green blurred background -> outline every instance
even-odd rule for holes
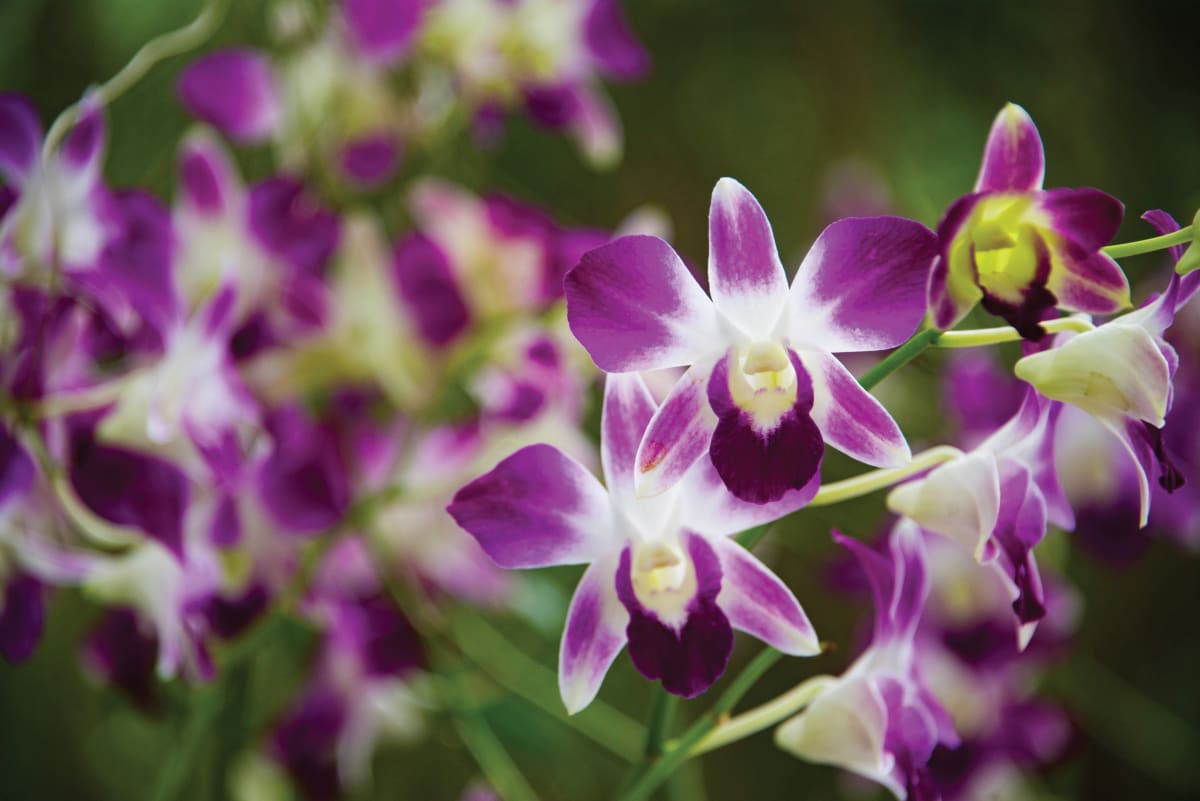
[[[1027,107],[1046,141],[1048,186],[1094,185],[1122,198],[1130,212],[1122,239],[1148,235],[1136,216],[1147,208],[1164,207],[1186,222],[1200,204],[1200,89],[1196,82],[1194,32],[1200,29],[1200,4],[1189,2],[973,2],[858,0],[813,4],[756,0],[639,0],[624,5],[654,60],[653,74],[641,84],[611,87],[627,135],[625,161],[611,174],[589,172],[570,142],[516,119],[498,151],[480,155],[466,142],[431,162],[440,173],[478,188],[502,188],[551,208],[567,222],[614,226],[631,208],[653,201],[671,214],[680,250],[703,264],[708,196],[717,177],[735,175],[756,194],[771,217],[786,263],[793,266],[829,217],[826,189],[832,167],[873,175],[890,196],[891,209],[933,225],[948,203],[971,187],[990,120],[1008,99]],[[1082,731],[1067,760],[1040,778],[1046,799],[1200,798],[1200,561],[1158,541],[1138,564],[1120,570],[1101,566],[1058,541],[1054,545],[1085,602],[1076,656],[1047,680],[1046,692],[1065,699]],[[88,682],[78,667],[77,644],[97,610],[65,591],[49,610],[48,635],[34,660],[18,669],[0,664],[0,799],[139,799],[185,735],[171,714],[182,693],[169,686],[160,715],[147,717]],[[0,5],[0,89],[27,92],[47,119],[118,69],[142,42],[191,18],[199,3],[161,0],[1,0]],[[606,798],[623,776],[623,765],[522,701],[495,694],[486,713],[544,798],[565,801]],[[866,607],[828,594],[816,574],[833,554],[827,531],[834,523],[859,536],[875,531],[883,500],[877,497],[851,505],[803,512],[769,540],[771,557],[825,637],[846,645]],[[176,143],[187,122],[171,91],[183,58],[167,61],[113,107],[109,177],[115,185],[144,184],[168,197]],[[827,799],[851,792],[832,770],[810,767],[778,751],[761,735],[709,756],[679,776],[674,797],[698,801],[700,771],[710,799]],[[360,797],[451,801],[477,772],[447,720],[433,713],[424,745],[386,748],[376,758],[376,781]],[[251,738],[268,724],[298,682],[309,643],[301,639],[255,660],[242,713]],[[942,418],[931,386],[937,355],[925,358],[883,386],[884,398],[916,442],[932,437]],[[814,673],[840,670],[851,654],[845,648],[812,661],[785,661],[746,700],[755,703]],[[600,697],[641,719],[652,690],[621,658]],[[214,739],[206,744],[186,798],[225,798],[214,774],[240,745]],[[264,3],[237,0],[216,43],[263,43]],[[557,642],[515,626],[511,635],[530,654],[553,667]],[[262,175],[270,159],[263,152],[242,154],[249,174]],[[553,571],[546,583],[569,589],[575,572]],[[1134,278],[1156,265],[1152,256],[1129,262]],[[739,640],[734,667],[756,652],[751,642]],[[704,710],[701,701],[685,705],[684,716]],[[832,476],[850,468],[835,460]]]

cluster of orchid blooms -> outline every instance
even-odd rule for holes
[[[1052,526],[1097,549],[1136,549],[1146,527],[1200,547],[1200,508],[1191,479],[1200,449],[1196,428],[1167,425],[1170,409],[1200,399],[1200,318],[1181,313],[1200,283],[1183,248],[1192,238],[1163,211],[1144,215],[1179,265],[1159,293],[1132,311],[1127,278],[1105,249],[1123,220],[1123,204],[1097,189],[1043,189],[1043,144],[1028,114],[1010,104],[995,118],[975,190],[952,204],[936,230],[897,216],[842,218],[822,231],[788,283],[767,216],[747,188],[725,177],[711,195],[706,293],[653,213],[635,212],[616,232],[565,226],[525,202],[415,175],[398,188],[407,225],[397,226],[354,193],[402,175],[406,153],[438,142],[450,117],[465,112],[486,137],[513,107],[576,136],[593,160],[617,156],[620,132],[597,77],[635,78],[648,64],[613,0],[344,0],[319,20],[300,2],[279,7],[276,56],[238,48],[205,55],[182,71],[177,95],[202,124],[179,143],[174,200],[105,184],[105,95],[89,92],[60,136],[47,136],[27,100],[0,94],[0,655],[19,663],[35,652],[53,589],[73,586],[104,610],[82,650],[85,669],[152,711],[161,680],[212,681],[237,643],[273,614],[298,615],[320,634],[307,686],[257,746],[310,799],[328,799],[365,778],[380,739],[418,735],[431,667],[417,604],[439,615],[454,602],[493,611],[516,608],[520,579],[506,570],[586,564],[566,614],[557,674],[567,712],[587,708],[623,648],[641,674],[679,697],[700,696],[727,671],[737,629],[792,657],[816,656],[823,645],[795,593],[749,550],[746,535],[812,503],[832,503],[888,487],[895,523],[878,547],[834,532],[875,597],[871,640],[841,677],[817,677],[783,714],[744,718],[746,732],[774,725],[783,750],[878,781],[901,799],[970,798],[1021,786],[1022,771],[1057,758],[1071,733],[1063,711],[1032,696],[1037,676],[1069,640],[1079,601],[1062,578],[1039,569],[1034,552]],[[1023,354],[1011,372],[978,351],[956,350],[946,369],[948,405],[958,419],[957,439],[914,455],[901,428],[869,388],[923,346],[964,347],[1020,340]],[[280,171],[246,185],[224,140],[275,143]],[[821,482],[826,444],[872,468],[856,479]],[[583,431],[597,366],[604,375],[599,451]],[[1008,326],[951,331],[977,304]],[[869,354],[896,348],[884,363],[859,378]]]

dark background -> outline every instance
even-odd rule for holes
[[[935,226],[942,209],[972,186],[988,125],[1004,101],[1019,102],[1032,114],[1046,142],[1048,186],[1094,185],[1124,200],[1129,214],[1121,239],[1149,235],[1136,216],[1147,208],[1164,207],[1186,223],[1200,204],[1200,106],[1195,54],[1200,8],[1186,2],[841,2],[810,4],[756,0],[643,0],[624,4],[655,62],[648,81],[611,88],[626,131],[626,159],[612,173],[596,174],[583,165],[571,143],[517,119],[497,151],[481,156],[465,141],[434,162],[441,173],[477,188],[501,188],[545,205],[570,222],[613,226],[633,207],[652,201],[671,214],[680,250],[702,265],[709,193],[718,176],[735,175],[757,195],[771,217],[785,262],[792,268],[830,215],[826,198],[831,166],[852,163],[888,190],[891,210]],[[1079,589],[1085,604],[1075,656],[1051,674],[1044,689],[1068,702],[1081,731],[1066,761],[1039,778],[1040,798],[1200,798],[1200,562],[1166,542],[1154,542],[1141,560],[1125,568],[1101,566],[1058,536],[1048,545]],[[140,799],[181,736],[171,713],[178,688],[168,687],[160,715],[147,717],[88,681],[78,667],[77,644],[97,611],[74,593],[62,592],[50,610],[47,637],[34,661],[17,668],[0,665],[0,799]],[[191,18],[197,3],[141,0],[1,0],[0,5],[0,89],[27,92],[47,119],[118,69],[142,42]],[[617,762],[519,700],[497,696],[487,714],[544,799],[604,798],[623,773]],[[868,609],[826,590],[818,574],[834,553],[827,533],[832,523],[864,536],[877,528],[881,497],[801,513],[768,541],[772,558],[826,638],[845,644]],[[113,107],[108,176],[115,185],[144,184],[168,198],[176,143],[188,122],[171,94],[183,58],[167,61]],[[782,754],[762,735],[704,758],[702,770],[710,799],[824,799],[872,792]],[[377,756],[375,787],[361,797],[450,801],[477,771],[445,718],[430,715],[430,738],[418,748],[388,747]],[[918,361],[880,391],[916,444],[932,436],[942,420],[931,385],[937,354]],[[261,732],[300,678],[306,643],[257,658],[249,689],[250,729]],[[840,670],[851,654],[847,647],[813,661],[787,660],[746,701],[758,702],[813,673]],[[652,689],[620,658],[600,697],[641,719]],[[236,1],[218,43],[263,43],[263,4]],[[229,761],[215,738],[200,765],[186,797],[221,798],[224,789],[203,766]],[[557,642],[516,631],[512,636],[550,667]],[[675,798],[699,800],[694,767],[677,782]],[[242,154],[249,175],[262,175],[271,162],[265,151]],[[1148,258],[1128,262],[1133,279],[1156,264]],[[734,663],[746,660],[757,648],[740,639]],[[551,574],[569,588],[576,574],[569,570]],[[831,476],[853,469],[832,459]],[[683,706],[688,716],[706,707],[702,701]]]

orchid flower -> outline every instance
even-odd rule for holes
[[[835,532],[834,539],[854,554],[869,579],[875,602],[875,624],[872,642],[843,675],[817,696],[803,713],[779,726],[775,737],[777,745],[802,759],[839,766],[882,784],[901,800],[932,801],[937,797],[926,767],[937,745],[957,746],[958,739],[948,714],[931,691],[919,668],[916,632],[929,589],[922,532],[912,521],[900,521],[890,534],[888,557],[863,544]]]
[[[10,662],[20,662],[30,658],[41,637],[44,620],[44,607],[49,585],[57,586],[78,584],[88,573],[95,562],[94,556],[59,541],[56,532],[65,528],[59,515],[55,513],[48,488],[33,459],[17,435],[0,422],[0,656]]]
[[[44,155],[42,126],[32,105],[19,95],[0,92],[0,174],[16,197],[0,216],[0,275],[26,280],[39,285],[46,283],[52,269],[61,268],[68,273],[95,269],[101,253],[113,232],[108,192],[103,183],[102,164],[106,142],[106,128],[99,97],[91,93],[82,102],[79,118],[62,144],[51,153]]]
[[[739,498],[757,504],[815,492],[825,443],[873,466],[896,466],[912,458],[900,429],[885,408],[862,387],[833,353],[878,350],[899,345],[913,333],[924,311],[923,286],[936,247],[933,233],[918,223],[895,217],[858,218],[836,221],[821,234],[802,263],[789,290],[768,219],[755,198],[737,181],[724,177],[714,188],[709,219],[709,275],[712,298],[707,297],[673,248],[655,237],[628,236],[588,253],[564,280],[571,329],[602,370],[620,372],[690,365],[648,427],[637,454],[636,484],[639,495],[654,495],[675,484],[706,451],[726,487]]]
[[[792,593],[772,572],[728,536],[747,527],[776,518],[797,507],[787,501],[770,505],[743,504],[724,492],[711,466],[700,462],[673,490],[653,499],[637,498],[634,487],[635,452],[655,407],[643,381],[636,375],[609,375],[605,388],[601,450],[606,489],[580,464],[552,446],[525,447],[458,492],[448,511],[501,567],[529,568],[563,564],[589,564],[570,604],[560,653],[559,676],[561,695],[569,712],[575,713],[592,701],[611,663],[627,641],[635,667],[647,678],[660,680],[667,691],[690,698],[703,692],[724,672],[733,646],[733,628],[748,632],[789,655],[814,655],[820,650],[813,629]]]
[[[323,560],[304,608],[322,632],[318,663],[309,687],[275,732],[274,755],[311,798],[334,798],[338,788],[359,786],[369,777],[372,757],[380,739],[410,740],[422,731],[421,699],[412,683],[424,662],[417,633],[384,589],[365,543],[352,537],[338,543]]]
[[[1028,390],[1017,413],[1004,425],[969,452],[937,467],[924,476],[896,487],[887,498],[889,509],[918,523],[922,528],[953,540],[980,563],[992,565],[1006,579],[1017,620],[1019,643],[1024,647],[1045,612],[1043,590],[1032,549],[1045,536],[1048,520],[1068,530],[1074,523],[1073,513],[1061,490],[1054,468],[1054,427],[1060,408]]]
[[[468,105],[487,123],[521,101],[534,120],[548,129],[566,129],[576,137],[586,157],[598,167],[610,166],[619,158],[622,147],[620,122],[599,84],[599,77],[630,81],[646,72],[650,58],[632,34],[615,0],[442,0],[430,8],[420,36],[425,50],[448,65]]]
[[[1045,335],[1039,324],[1045,310],[1056,308],[1082,312],[1109,313],[1129,305],[1129,286],[1118,264],[1099,250],[1117,233],[1125,209],[1118,200],[1094,188],[1043,190],[1045,166],[1042,140],[1032,120],[1022,107],[1009,103],[996,116],[985,147],[983,160],[974,191],[954,201],[937,227],[941,250],[929,276],[928,300],[932,321],[940,330],[954,326],[980,300],[987,311],[1002,317],[1027,339],[1036,340]]]
[[[1162,430],[1173,399],[1173,381],[1180,362],[1177,352],[1163,337],[1179,309],[1200,290],[1200,273],[1183,276],[1173,273],[1166,291],[1140,308],[1077,335],[1061,334],[1051,349],[1025,356],[1014,366],[1015,373],[1044,396],[1073,405],[1090,414],[1117,437],[1137,465],[1141,527],[1147,524],[1150,508],[1150,476],[1158,473],[1158,483],[1169,492],[1183,485],[1184,476],[1172,463],[1163,447]],[[1179,229],[1178,224],[1163,212],[1149,212],[1146,218],[1163,233]]]

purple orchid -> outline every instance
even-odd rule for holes
[[[568,131],[576,137],[586,157],[597,166],[610,166],[619,158],[622,148],[620,123],[598,79],[632,80],[644,75],[650,59],[633,35],[617,0],[439,0],[430,7],[421,35],[430,54],[449,65],[468,106],[474,109],[484,134],[493,136],[503,124],[503,115],[519,98],[530,116],[545,128]]]
[[[315,800],[340,798],[342,788],[358,786],[369,776],[371,759],[378,743],[383,738],[410,739],[421,730],[419,695],[411,685],[424,663],[417,632],[386,593],[364,541],[352,537],[339,542],[324,558],[304,609],[322,631],[318,662],[309,686],[274,731],[273,755],[292,777],[307,798]]]
[[[1054,465],[1054,429],[1061,407],[1027,391],[1019,411],[1005,424],[968,453],[939,466],[917,479],[893,489],[887,500],[890,509],[918,523],[922,528],[953,540],[980,563],[991,565],[1008,583],[1020,644],[1027,644],[1045,610],[1042,584],[1032,550],[1045,537],[1048,521],[1070,530],[1075,518],[1059,484]]]
[[[718,478],[707,463],[699,463],[674,490],[651,499],[637,498],[634,485],[636,448],[656,408],[643,382],[636,375],[610,375],[606,383],[601,448],[606,491],[582,465],[550,445],[525,447],[458,492],[448,511],[500,566],[512,569],[583,563],[589,564],[572,600],[562,641],[559,669],[560,689],[567,709],[574,714],[592,701],[611,663],[627,641],[635,667],[649,679],[661,679],[665,690],[688,698],[702,693],[724,672],[733,646],[733,628],[748,632],[790,655],[814,655],[820,649],[811,625],[792,593],[771,571],[728,537],[746,527],[777,518],[801,505],[790,500],[770,505],[743,504],[723,491]]]
[[[70,274],[95,270],[102,251],[115,232],[108,190],[103,183],[102,168],[107,132],[98,95],[87,95],[81,104],[78,120],[56,151],[44,155],[41,123],[33,106],[23,96],[0,92],[0,174],[12,194],[0,219],[0,275],[23,280],[43,286],[55,268]]]
[[[962,741],[956,746],[939,745],[930,759],[929,774],[943,801],[976,798],[1001,778],[1015,793],[1028,769],[1043,766],[1060,756],[1068,744],[1071,728],[1064,710],[1032,696],[1035,678],[1064,654],[1079,617],[1079,600],[1072,591],[1050,573],[1046,590],[1053,600],[1034,644],[1021,651],[1011,634],[1009,588],[1002,576],[972,562],[971,556],[945,537],[930,535],[926,541],[931,590],[918,632],[920,669],[949,715]]]
[[[1183,276],[1173,273],[1166,291],[1139,308],[1081,334],[1059,334],[1052,348],[1025,356],[1014,367],[1015,374],[1046,397],[1074,405],[1092,416],[1118,438],[1137,465],[1141,526],[1147,523],[1150,509],[1151,479],[1156,473],[1159,485],[1170,493],[1184,484],[1185,477],[1173,464],[1164,447],[1162,431],[1173,401],[1173,383],[1180,361],[1176,350],[1163,336],[1178,312],[1200,289],[1200,273]],[[1145,217],[1162,233],[1178,230],[1178,224],[1164,212],[1149,212]]]
[[[941,250],[929,276],[928,303],[933,322],[940,330],[954,326],[980,300],[987,311],[1002,317],[1027,339],[1038,340],[1045,334],[1039,324],[1044,312],[1053,308],[1107,314],[1129,305],[1129,286],[1118,264],[1099,250],[1117,233],[1125,209],[1118,200],[1094,188],[1043,190],[1045,166],[1042,140],[1032,120],[1022,107],[1009,103],[997,114],[985,147],[983,161],[974,191],[952,203],[937,228]]]
[[[268,55],[252,49],[242,48],[216,51],[192,63],[181,75],[177,89],[180,101],[196,117],[215,126],[236,141],[247,143],[264,140],[276,131],[280,117],[280,92]]]
[[[833,353],[881,350],[899,345],[913,333],[924,311],[923,288],[936,245],[934,234],[916,222],[894,217],[859,218],[837,221],[822,232],[801,265],[789,290],[767,217],[754,197],[739,182],[725,177],[714,188],[709,219],[709,299],[670,245],[656,237],[628,236],[586,254],[564,280],[571,328],[600,368],[612,373],[690,365],[650,424],[638,450],[636,483],[639,494],[653,495],[673,485],[706,452],[730,492],[746,501],[762,503],[814,491],[826,442],[868,465],[895,466],[910,460],[910,450],[897,424],[883,406],[861,387]]]
[[[956,746],[959,740],[949,716],[931,690],[919,667],[916,634],[929,589],[922,532],[914,523],[901,520],[889,535],[889,556],[835,532],[834,539],[855,555],[869,580],[875,601],[875,626],[870,646],[839,679],[817,696],[804,712],[778,728],[775,743],[789,752],[809,761],[839,766],[882,784],[901,800],[932,801],[937,797],[927,767],[937,745]]]

